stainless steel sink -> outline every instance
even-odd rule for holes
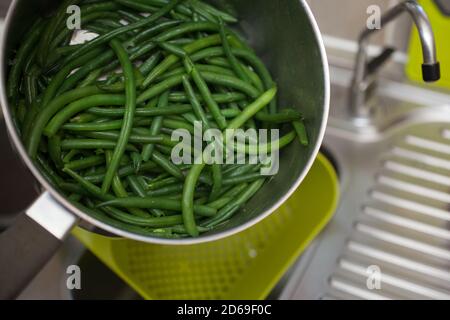
[[[342,186],[342,196],[340,205],[335,217],[323,233],[297,263],[280,295],[280,299],[450,299],[450,96],[413,85],[384,81],[377,99],[375,121],[370,125],[358,125],[348,117],[348,85],[350,81],[350,72],[333,67],[331,71],[333,84],[330,121],[324,144],[338,168]],[[379,286],[373,286],[373,280],[379,281]]]

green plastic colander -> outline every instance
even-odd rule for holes
[[[338,180],[333,167],[323,155],[319,155],[307,177],[298,189],[286,203],[270,216],[253,227],[233,236],[213,242],[188,246],[169,246],[148,244],[125,239],[115,239],[97,235],[79,228],[74,230],[74,234],[100,259],[141,295],[146,299],[264,299],[299,255],[325,226],[332,216],[336,208],[339,196]]]

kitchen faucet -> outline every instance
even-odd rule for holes
[[[369,61],[367,52],[370,36],[380,29],[370,29],[366,28],[360,35],[359,40],[359,49],[357,55],[355,68],[351,86],[350,99],[351,113],[357,123],[360,122],[366,123],[371,121],[371,109],[367,102],[373,93],[376,81],[376,72],[392,54],[395,50],[392,48],[387,48],[377,57]],[[433,82],[440,79],[440,66],[436,56],[436,49],[434,35],[429,19],[421,6],[415,1],[409,0],[401,3],[392,8],[381,17],[381,27],[394,20],[404,12],[408,12],[417,27],[421,43],[423,55],[422,73],[424,82]]]

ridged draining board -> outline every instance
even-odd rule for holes
[[[335,158],[341,173],[343,194],[337,214],[324,233],[299,263],[281,297],[285,299],[450,299],[450,122],[441,122],[408,125],[371,142],[345,139],[329,131],[325,141],[325,146]],[[368,281],[373,284],[369,267],[379,268],[381,275],[380,289],[369,289]]]

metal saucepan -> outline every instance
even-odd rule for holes
[[[218,0],[235,9],[241,21],[240,29],[268,66],[279,87],[279,98],[282,104],[300,109],[306,118],[307,128],[311,143],[308,148],[302,148],[297,144],[293,144],[282,153],[280,161],[280,170],[277,176],[264,186],[245,208],[220,229],[197,238],[170,240],[143,236],[122,230],[99,220],[77,208],[55,189],[43,176],[27,154],[13,123],[5,85],[8,72],[8,62],[12,60],[13,50],[18,47],[24,34],[39,15],[46,15],[61,1],[55,0],[13,0],[8,13],[1,48],[0,82],[2,107],[11,140],[24,162],[42,186],[44,191],[37,201],[19,218],[17,222],[0,236],[0,298],[14,298],[50,258],[73,227],[81,221],[114,235],[151,243],[177,245],[196,244],[229,236],[252,226],[272,213],[294,192],[309,171],[318,152],[325,132],[329,106],[329,77],[327,60],[321,36],[315,20],[306,2],[302,0]]]

